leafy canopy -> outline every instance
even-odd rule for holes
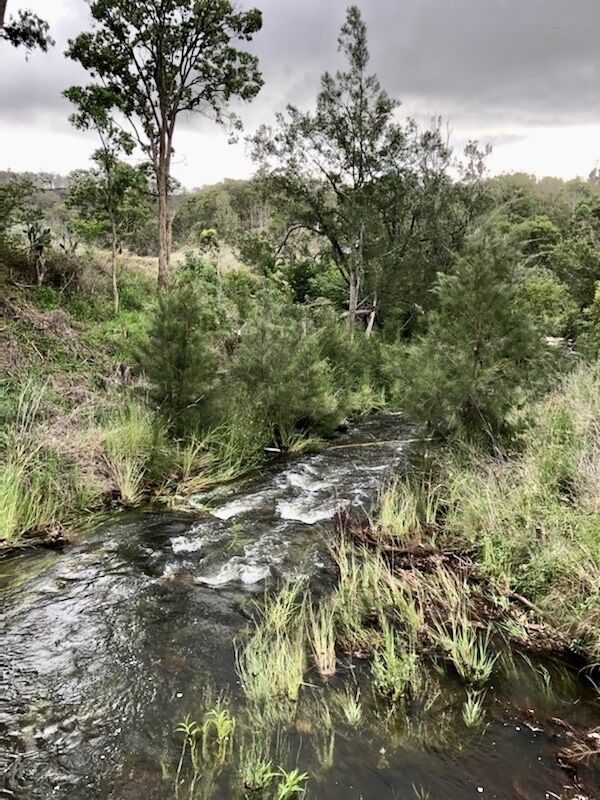
[[[134,136],[155,165],[158,161],[159,149],[170,146],[178,114],[200,111],[222,121],[224,106],[234,95],[248,100],[256,95],[262,84],[256,56],[232,46],[232,40],[248,41],[262,26],[260,11],[237,12],[229,0],[93,0],[90,5],[92,17],[98,23],[95,30],[83,33],[69,43],[67,55],[80,63],[99,82],[88,87],[94,91],[102,90],[104,104],[123,113],[132,124]]]

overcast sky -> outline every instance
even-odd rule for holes
[[[372,65],[388,92],[403,102],[399,114],[415,116],[420,122],[441,114],[451,127],[455,145],[460,148],[469,137],[494,145],[489,165],[493,172],[520,170],[564,177],[588,174],[600,161],[600,0],[359,0],[368,27]],[[67,86],[85,80],[76,65],[63,57],[66,41],[89,25],[86,0],[8,0],[8,13],[25,5],[49,20],[57,45],[48,54],[34,53],[29,58],[0,41],[0,169],[53,171],[61,174],[85,165],[96,143],[93,137],[73,131],[68,122],[69,105],[60,95]],[[240,110],[248,133],[290,102],[308,108],[318,92],[320,74],[339,65],[336,40],[348,0],[256,0],[264,15],[264,24],[253,45],[260,59],[266,85],[257,99]],[[176,131],[174,175],[189,188],[231,177],[245,177],[254,171],[243,142],[230,147],[224,132],[199,118],[183,122]]]

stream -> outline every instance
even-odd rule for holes
[[[173,800],[173,771],[182,741],[173,731],[186,714],[197,714],[206,685],[229,692],[234,715],[243,703],[235,669],[234,639],[242,634],[266,588],[288,578],[307,578],[319,592],[331,584],[328,552],[335,509],[349,505],[369,509],[385,476],[407,464],[410,434],[395,415],[380,415],[363,422],[319,453],[278,460],[241,483],[190,499],[195,509],[189,513],[152,509],[112,513],[62,552],[25,551],[0,561],[2,632],[0,648],[0,798],[76,800]],[[481,728],[467,729],[460,718],[460,688],[448,679],[434,710],[413,720],[407,712],[385,716],[372,701],[365,664],[348,662],[326,687],[312,673],[293,724],[279,737],[280,752],[272,756],[309,772],[308,796],[320,800],[368,800],[494,798],[574,798],[579,796],[555,756],[564,732],[557,719],[581,728],[600,725],[600,703],[590,689],[562,664],[525,659],[514,653],[510,669],[498,669],[486,698],[486,718]],[[352,729],[334,709],[350,673],[366,704],[361,727]],[[221,777],[200,796],[220,800],[236,797]],[[589,769],[586,778],[600,794],[599,778]],[[331,713],[323,714],[323,698],[330,700]]]

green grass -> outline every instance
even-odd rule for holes
[[[322,600],[316,612],[312,607],[309,612],[308,620],[310,644],[315,665],[322,678],[328,678],[335,674],[336,670],[335,625],[335,610],[327,601]]]
[[[307,669],[306,616],[306,602],[297,603],[297,587],[285,587],[275,598],[267,603],[265,608],[256,618],[253,631],[247,640],[236,647],[236,667],[241,686],[249,701],[258,702],[280,699],[296,701]]]
[[[142,499],[150,463],[157,448],[164,441],[164,432],[157,418],[147,409],[135,402],[119,409],[105,424],[103,442],[106,464],[119,495],[120,502],[124,505],[136,505]]]
[[[411,648],[407,648],[397,641],[397,637],[392,627],[384,622],[383,629],[384,645],[374,653],[371,668],[371,674],[374,688],[377,693],[394,705],[416,688],[420,679],[420,671],[421,667],[416,651]]]
[[[433,487],[425,478],[420,481],[411,480],[404,478],[396,478],[380,490],[377,506],[377,512],[371,524],[373,531],[384,541],[389,538],[396,546],[407,547],[433,540],[436,531],[441,501],[438,487]]]
[[[64,464],[59,455],[43,438],[37,426],[45,391],[43,386],[30,383],[25,386],[18,401],[15,421],[0,435],[0,540],[9,545],[15,545],[25,536],[59,531],[67,522],[71,513],[93,503],[93,494],[80,479],[73,464]]]
[[[447,536],[473,552],[483,572],[500,584],[523,595],[541,609],[545,621],[561,630],[594,659],[600,657],[600,490],[600,364],[577,369],[552,395],[533,408],[532,421],[522,438],[521,453],[508,459],[483,459],[475,457],[451,465],[447,475],[449,502],[445,527]]]

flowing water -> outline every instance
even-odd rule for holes
[[[155,510],[115,513],[62,552],[26,552],[0,562],[3,625],[0,652],[0,798],[78,800],[173,798],[173,771],[181,744],[173,729],[186,714],[198,714],[206,685],[229,690],[234,714],[244,712],[235,670],[234,638],[243,631],[266,587],[286,577],[308,577],[317,589],[329,586],[328,553],[334,510],[349,504],[368,508],[385,476],[407,462],[407,434],[396,416],[380,416],[362,424],[321,453],[280,461],[240,484],[193,500],[193,514]],[[551,718],[566,719],[575,726],[599,725],[600,717],[594,698],[567,670],[557,665],[528,662],[516,655],[512,673],[501,669],[486,699],[486,724],[472,733],[462,724],[455,685],[444,685],[441,698],[427,716],[411,717],[407,710],[388,716],[372,703],[363,665],[349,663],[325,690],[312,675],[292,724],[279,736],[276,762],[310,771],[310,798],[383,800],[401,798],[551,798],[576,796],[555,755],[562,731]],[[350,674],[361,688],[366,710],[361,725],[353,730],[336,710],[336,702]],[[221,775],[203,796],[223,800],[239,796]]]

